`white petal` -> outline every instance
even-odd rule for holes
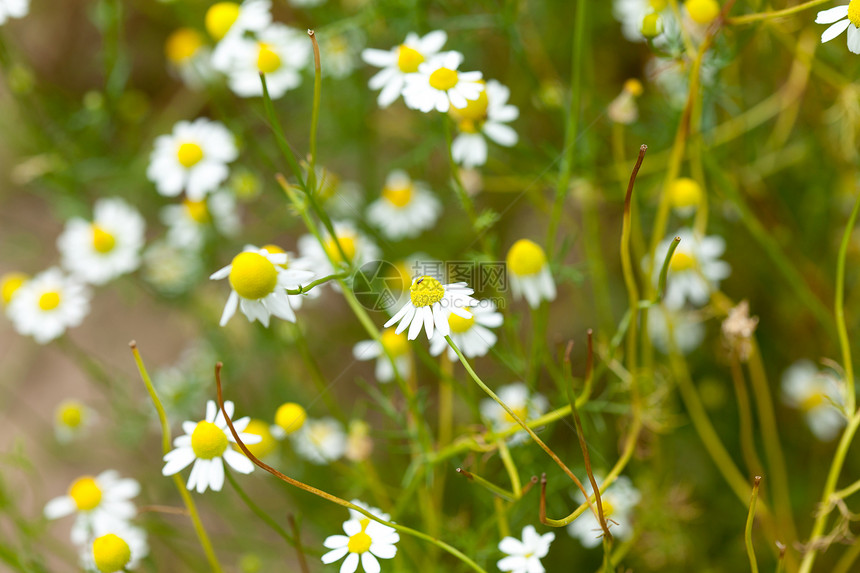
[[[330,551],[323,555],[321,559],[324,564],[328,564],[333,563],[341,559],[348,552],[348,548],[345,546]]]
[[[227,449],[222,455],[226,463],[237,472],[245,474],[249,474],[253,472],[254,466],[253,462],[242,454],[231,449]]]
[[[397,549],[395,545],[391,544],[373,543],[370,548],[370,552],[371,552],[378,557],[384,559],[389,559],[393,558],[396,554]]]
[[[219,491],[222,489],[224,481],[224,467],[221,457],[212,458],[210,465],[209,484],[213,491]]]
[[[855,54],[860,54],[860,29],[853,25],[850,25],[847,30],[847,43],[849,51]]]
[[[340,573],[354,573],[357,568],[359,560],[359,555],[354,553],[350,553],[344,561],[340,569]]]
[[[848,5],[843,5],[818,12],[815,23],[822,24],[831,24],[843,18],[847,17],[848,11]]]
[[[370,552],[366,552],[361,555],[361,563],[366,573],[380,573],[381,568],[379,563],[377,559]]]
[[[509,126],[498,123],[488,122],[483,127],[483,132],[492,140],[496,143],[503,146],[508,147],[514,146],[518,140],[518,136],[515,130]]]
[[[341,535],[333,535],[325,539],[323,543],[324,547],[331,549],[336,549],[347,546],[349,541],[348,537]]]
[[[839,35],[849,27],[850,21],[846,19],[838,22],[827,28],[822,34],[821,38],[821,42],[824,43],[829,41],[833,39]]]
[[[70,515],[75,512],[77,506],[73,499],[69,496],[62,496],[53,499],[47,503],[43,511],[44,515],[47,519],[56,519]]]
[[[170,476],[184,469],[196,459],[193,450],[189,447],[185,448],[180,448],[173,450],[164,456],[163,460],[167,463],[162,470],[162,474],[165,476]]]
[[[425,307],[423,310],[423,320],[424,326],[428,339],[432,338],[434,329],[434,311],[429,307]]]

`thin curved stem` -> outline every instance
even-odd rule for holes
[[[851,352],[845,320],[844,311],[844,292],[846,257],[852,233],[860,208],[860,194],[859,192],[844,232],[839,252],[837,266],[835,305],[835,315],[838,335],[845,373],[846,387],[846,409],[849,416],[853,415],[856,407],[855,385]]]
[[[758,573],[758,566],[752,541],[752,529],[754,521],[756,504],[758,496],[759,487],[761,480],[761,476],[755,476],[749,507],[745,530],[745,543],[752,573]]]
[[[780,10],[756,13],[736,17],[727,19],[726,23],[729,25],[739,25],[752,23],[765,20],[788,16],[820,5],[828,2],[831,0],[811,0],[805,3]]]

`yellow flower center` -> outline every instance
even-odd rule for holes
[[[721,9],[719,3],[715,0],[688,0],[685,4],[691,19],[698,24],[707,24],[716,18],[719,14]]]
[[[88,511],[94,509],[100,504],[102,497],[102,492],[94,478],[88,476],[84,476],[73,482],[69,489],[68,493],[75,503],[78,510],[83,511]]]
[[[399,45],[397,65],[401,72],[406,73],[415,73],[421,63],[423,63],[425,59],[423,55],[416,50],[405,45]]]
[[[369,523],[370,519],[362,519],[360,522],[362,526],[361,531],[351,536],[348,542],[348,551],[351,553],[361,554],[367,552],[372,544],[372,539],[365,531]]]
[[[381,344],[388,353],[395,357],[405,355],[409,349],[409,345],[406,333],[396,334],[394,329],[387,329],[381,335]]]
[[[197,201],[193,201],[186,198],[183,201],[183,205],[189,218],[199,224],[205,224],[210,220],[210,216],[207,205],[205,200]]]
[[[384,198],[396,207],[401,208],[406,206],[411,202],[414,190],[414,186],[411,183],[402,187],[384,187],[382,194]]]
[[[131,559],[131,552],[128,544],[121,538],[114,534],[108,534],[95,539],[93,543],[93,555],[96,567],[102,573],[115,573],[124,570]]]
[[[662,32],[662,21],[661,16],[657,13],[651,13],[644,16],[640,30],[643,36],[647,38],[654,38]]]
[[[172,33],[168,38],[165,45],[165,54],[169,61],[175,64],[181,64],[192,58],[204,43],[202,36],[199,32],[191,28],[180,28]]]
[[[199,421],[192,434],[191,442],[192,450],[197,458],[206,460],[215,458],[222,455],[226,449],[228,444],[228,440],[224,431],[213,423],[205,421]]]
[[[227,33],[239,16],[240,8],[238,4],[233,2],[220,2],[211,6],[207,11],[205,18],[205,26],[210,35],[216,40],[222,39]]]
[[[56,416],[58,424],[73,429],[77,428],[82,424],[84,417],[84,408],[82,404],[75,400],[69,400],[60,404],[57,409]]]
[[[307,416],[305,409],[297,403],[288,402],[281,405],[276,412],[275,419],[275,423],[288,434],[298,431],[305,423]]]
[[[59,292],[55,291],[48,291],[41,295],[38,302],[39,308],[44,311],[50,311],[56,309],[59,305],[61,301],[61,296]]]
[[[641,96],[644,90],[642,83],[638,79],[632,78],[626,81],[624,85],[623,89],[635,97]]]
[[[281,66],[281,57],[266,44],[262,42],[258,44],[258,49],[257,66],[259,71],[264,74],[270,74],[278,70]]]
[[[253,300],[261,299],[273,292],[276,285],[278,276],[275,266],[263,255],[253,252],[242,252],[233,259],[229,279],[231,286],[242,298]]]
[[[431,73],[429,80],[430,87],[442,91],[446,91],[456,86],[458,81],[458,73],[454,70],[442,67]]]
[[[468,101],[466,106],[462,108],[451,108],[449,111],[450,114],[456,121],[461,122],[469,121],[473,123],[480,122],[487,118],[488,100],[487,92],[484,88],[477,99]]]
[[[665,9],[667,5],[667,0],[649,0],[649,4],[651,8],[655,11],[659,12]]]
[[[696,264],[695,258],[691,254],[676,251],[673,255],[670,264],[670,269],[675,272],[686,271],[695,268]]]
[[[847,16],[850,22],[856,27],[860,28],[860,1],[856,0],[850,0],[848,7],[848,12]]]
[[[277,443],[272,435],[268,424],[259,419],[252,419],[244,431],[246,433],[260,436],[261,441],[255,444],[247,444],[246,446],[253,455],[259,458],[263,458],[271,453],[275,448]],[[235,449],[240,450],[239,445],[234,445]]]
[[[516,275],[521,276],[527,276],[536,274],[541,271],[546,264],[546,257],[542,248],[534,242],[527,239],[519,239],[509,250],[506,261],[509,270]]]
[[[15,272],[4,274],[0,282],[0,298],[5,306],[10,303],[17,290],[29,279],[29,276],[23,273]]]
[[[106,254],[112,251],[115,247],[116,241],[114,236],[96,224],[92,224],[92,235],[93,233],[92,242],[93,248],[99,253]]]
[[[688,178],[679,178],[674,181],[669,188],[670,198],[673,206],[677,208],[689,207],[699,205],[703,196],[703,192],[701,187],[695,180]]]
[[[181,144],[177,150],[177,159],[182,166],[189,169],[203,159],[203,151],[200,145],[191,142],[187,142]]]
[[[808,412],[824,404],[826,400],[826,396],[824,392],[819,391],[815,391],[809,395],[801,402],[800,407],[804,412]]]
[[[601,503],[603,514],[605,518],[609,518],[615,511],[614,507],[611,502],[604,497],[601,498]]]
[[[355,237],[349,236],[343,236],[339,235],[336,243],[333,237],[325,241],[325,249],[329,256],[333,259],[335,263],[346,263],[350,262],[355,258],[356,252],[356,242]],[[338,249],[337,242],[340,246],[347,258],[347,261],[344,260],[340,250]]]
[[[436,279],[425,275],[414,280],[410,288],[410,296],[412,304],[416,307],[424,307],[432,305],[440,301],[444,296],[445,290],[442,284]]]
[[[464,318],[452,313],[449,316],[448,321],[450,329],[453,333],[463,333],[469,331],[473,326],[475,322],[474,314],[469,318]]]
[[[268,244],[263,247],[268,253],[273,254],[286,254],[286,251],[280,247],[272,244]],[[285,269],[289,267],[289,261],[286,263],[278,266]]]
[[[528,415],[528,411],[527,406],[523,406],[516,408],[511,408],[514,414],[522,420],[525,421]],[[515,424],[517,423],[513,416],[505,410],[504,415],[505,421],[510,424]]]

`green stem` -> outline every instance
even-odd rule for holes
[[[296,540],[288,534],[275,520],[268,515],[258,506],[252,501],[233,476],[231,471],[227,470],[225,473],[227,480],[231,485],[242,500],[255,515],[256,515],[280,536],[291,546],[296,547]]]
[[[313,104],[311,122],[309,146],[310,156],[310,167],[308,173],[308,186],[312,193],[316,193],[316,176],[317,142],[317,135],[321,94],[321,73],[320,52],[316,36],[313,29],[307,32],[312,42],[314,58],[314,85]]]
[[[505,501],[513,502],[517,497],[515,493],[506,490],[492,483],[473,472],[467,471],[461,468],[457,468],[457,473],[463,476],[467,479],[483,487]]]
[[[788,16],[820,5],[828,2],[831,0],[811,0],[805,3],[780,10],[757,13],[727,19],[727,24],[732,25],[736,25],[747,24],[759,21]]]
[[[324,284],[332,280],[342,279],[346,277],[346,273],[335,273],[313,281],[307,285],[301,285],[296,289],[286,289],[287,294],[294,295],[300,295],[308,292],[317,286]]]
[[[845,320],[844,309],[844,291],[846,258],[851,236],[860,208],[860,192],[857,197],[843,236],[838,257],[836,283],[835,306],[835,313],[838,336],[843,360],[843,366],[845,371],[846,389],[846,409],[849,416],[853,415],[856,407],[855,386],[851,352]]]
[[[745,543],[752,573],[758,573],[758,566],[752,542],[752,529],[755,516],[755,511],[761,477],[756,475],[751,496],[745,530]]]

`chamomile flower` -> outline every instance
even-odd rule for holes
[[[67,221],[64,230],[57,239],[57,245],[61,255],[63,267],[74,276],[85,282],[96,285],[101,285],[117,277],[135,270],[140,266],[140,253],[144,243],[145,222],[140,213],[122,200],[117,198],[99,199],[94,205],[94,217],[92,222],[79,218],[73,218]]]
[[[274,23],[259,31],[254,40],[244,38],[233,42],[225,72],[228,76],[229,86],[234,93],[241,97],[255,97],[264,95],[260,74],[264,74],[269,95],[274,99],[282,97],[286,92],[299,86],[302,80],[300,71],[308,64],[311,53],[311,46],[306,34],[282,24]]]
[[[215,3],[207,11],[205,17],[205,27],[212,38],[218,42],[212,56],[212,65],[215,69],[223,72],[227,70],[235,42],[243,39],[247,32],[259,32],[271,23],[271,0],[248,0],[240,4],[228,1]]]
[[[277,245],[268,244],[263,247],[270,254],[285,254],[288,260],[280,267],[284,269],[290,269],[311,272],[313,276],[309,277],[306,282],[310,281],[317,275],[314,271],[314,262],[310,259],[301,257],[297,257],[291,252],[286,251]],[[305,299],[308,298],[313,299],[318,297],[321,292],[319,288],[316,288],[298,295],[291,294],[287,296],[294,311],[300,309]]]
[[[686,301],[696,306],[702,306],[709,301],[711,292],[719,286],[720,281],[728,277],[731,271],[730,265],[719,259],[725,249],[725,240],[718,236],[701,237],[688,228],[684,228],[666,239],[658,246],[657,253],[666,253],[674,237],[679,236],[681,240],[670,262],[670,271],[668,275],[664,298],[664,303],[667,308],[675,310],[684,306]],[[659,279],[660,268],[655,268],[655,281]]]
[[[550,532],[540,536],[532,525],[527,525],[522,532],[522,540],[512,537],[505,537],[498,545],[499,550],[507,556],[497,562],[497,567],[502,571],[513,573],[543,573],[545,569],[539,560],[547,555],[551,544],[555,537],[555,533]]]
[[[296,289],[301,285],[310,281],[315,274],[311,271],[283,268],[287,261],[287,255],[282,253],[271,253],[264,248],[260,249],[253,246],[246,246],[243,252],[236,256],[231,263],[211,275],[209,279],[216,280],[228,278],[232,289],[220,321],[221,326],[225,326],[239,308],[251,322],[258,320],[267,328],[272,315],[295,323],[295,314],[290,304],[287,289]]]
[[[354,71],[359,63],[358,53],[365,43],[363,34],[356,28],[352,28],[340,33],[332,33],[320,34],[319,43],[321,58],[326,64],[323,74],[338,79],[346,77]]]
[[[102,573],[117,573],[137,568],[140,561],[149,554],[149,550],[146,534],[142,528],[127,524],[112,527],[96,529],[92,540],[81,547],[80,558],[82,567],[88,571],[96,570]]]
[[[365,573],[379,573],[381,569],[378,559],[390,559],[395,556],[397,550],[395,544],[400,540],[399,535],[395,529],[370,519],[363,514],[350,510],[351,516],[343,525],[343,530],[346,535],[334,535],[327,538],[323,543],[325,547],[332,550],[322,556],[322,562],[327,565],[346,557],[340,568],[340,573],[353,573],[358,569],[359,560]],[[385,514],[379,514],[370,507],[369,512],[387,521],[389,517]]]
[[[380,340],[368,340],[357,343],[353,349],[353,355],[356,360],[367,360],[376,359],[375,377],[377,381],[385,383],[395,379],[395,370],[386,352],[391,355],[398,371],[402,377],[409,376],[412,364],[409,353],[409,346],[407,338],[404,334],[395,333],[394,329],[386,329],[381,333]]]
[[[357,230],[351,223],[343,222],[334,222],[333,226],[337,240],[337,244],[327,231],[322,234],[324,246],[320,244],[315,237],[309,234],[300,237],[297,244],[300,257],[312,262],[314,268],[321,277],[336,272],[330,261],[330,257],[338,267],[345,266],[351,266],[360,267],[364,264],[378,259],[379,255],[379,249],[375,244]]]
[[[194,463],[186,485],[187,489],[203,493],[208,487],[214,491],[220,491],[224,482],[224,462],[239,473],[248,474],[253,471],[254,465],[246,456],[228,446],[235,441],[227,425],[225,417],[214,401],[208,400],[205,419],[197,422],[185,421],[182,426],[185,434],[174,439],[174,449],[166,454],[163,459],[166,463],[162,470],[163,476],[172,476]],[[248,416],[232,422],[243,444],[255,444],[261,441],[260,436],[244,432],[251,420]],[[230,400],[224,403],[227,414],[233,419],[234,405]]]
[[[71,532],[72,542],[79,546],[86,543],[91,531],[107,529],[121,526],[136,515],[137,509],[131,500],[140,493],[140,485],[136,480],[129,478],[121,478],[116,470],[107,470],[94,477],[90,476],[83,476],[75,480],[70,486],[67,494],[53,499],[46,504],[43,512],[46,518],[52,520],[76,514],[77,516]]]
[[[464,319],[472,318],[469,308],[478,302],[472,296],[474,291],[464,282],[445,284],[430,276],[424,275],[413,280],[410,290],[410,300],[390,319],[384,324],[386,328],[398,323],[395,333],[400,334],[408,329],[408,340],[415,340],[424,328],[429,341],[436,331],[443,337],[450,334],[448,319],[452,313]]]
[[[697,24],[702,25],[708,24],[720,15],[721,7],[717,0],[686,0],[684,7],[691,20]]]
[[[84,434],[94,421],[95,416],[95,412],[83,403],[78,400],[72,399],[67,399],[59,403],[55,409],[54,414],[54,430],[57,441],[63,444],[67,443]]]
[[[346,435],[342,426],[336,419],[327,417],[321,419],[307,420],[299,431],[293,434],[292,439],[294,449],[299,456],[316,465],[326,465],[341,458],[344,454],[346,449]]]
[[[681,354],[688,354],[700,346],[705,336],[705,328],[702,317],[698,313],[684,310],[671,310],[663,306],[652,306],[648,316],[648,334],[657,349],[666,354],[670,353],[669,334],[669,324],[671,324],[673,337],[672,344]]]
[[[22,18],[28,15],[30,0],[0,0],[0,25],[5,24],[8,19],[15,18]]]
[[[373,442],[370,436],[370,427],[368,423],[362,420],[355,419],[350,421],[348,428],[347,441],[344,457],[349,460],[355,462],[360,462],[368,459],[372,452],[373,448]]]
[[[638,118],[638,108],[636,104],[636,99],[643,93],[643,86],[637,79],[628,79],[624,84],[622,91],[608,106],[607,113],[611,120],[618,124],[627,125],[634,123]]]
[[[821,39],[822,43],[828,42],[840,35],[847,30],[847,42],[849,51],[856,54],[860,54],[860,3],[855,0],[851,0],[848,4],[839,6],[818,12],[815,22],[819,24],[831,24],[822,34]]]
[[[367,49],[362,51],[362,59],[369,64],[382,69],[369,80],[369,88],[373,90],[381,89],[378,99],[378,105],[383,108],[387,107],[401,96],[406,83],[406,76],[417,73],[419,65],[436,55],[441,49],[447,39],[446,32],[437,30],[429,33],[422,37],[410,32],[406,37],[403,43],[389,50]]]
[[[520,239],[511,246],[506,257],[506,265],[512,293],[515,299],[524,297],[532,308],[537,308],[542,300],[553,301],[556,296],[556,289],[546,257],[544,250],[537,244],[527,239]]]
[[[393,240],[418,236],[422,231],[432,228],[436,222],[441,211],[441,204],[426,184],[422,182],[412,181],[408,174],[400,169],[389,173],[383,188],[381,197],[369,205],[367,211],[367,219],[373,225],[379,228],[384,236]]]
[[[186,198],[179,204],[165,206],[161,211],[160,216],[161,220],[168,228],[166,237],[168,242],[174,246],[197,251],[203,244],[208,233],[213,229],[222,235],[229,237],[233,236],[239,231],[240,222],[236,209],[236,200],[232,193],[222,189],[214,192],[200,201],[192,201]]]
[[[498,388],[496,393],[500,400],[506,404],[521,420],[526,421],[537,418],[544,414],[548,408],[548,401],[544,396],[538,393],[531,393],[525,384],[519,382],[507,385]],[[491,429],[495,431],[505,430],[514,426],[519,427],[518,423],[508,412],[492,399],[488,398],[481,401],[480,406],[481,416],[490,423]],[[507,441],[513,445],[525,442],[530,438],[526,430],[521,430],[512,435]]]
[[[693,214],[704,199],[704,193],[701,186],[693,179],[685,177],[681,177],[673,181],[670,185],[668,190],[670,203],[677,214],[682,217],[688,217]]]
[[[0,302],[4,308],[9,305],[17,292],[31,277],[23,272],[10,272],[0,276]]]
[[[189,290],[202,275],[203,269],[201,258],[196,250],[176,246],[163,239],[152,242],[146,249],[143,254],[142,278],[157,291],[166,296],[176,296]]]
[[[405,79],[406,83],[402,93],[407,106],[426,113],[435,110],[445,113],[451,108],[465,108],[470,100],[478,99],[483,88],[481,71],[463,72],[456,71],[464,59],[460,52],[450,51],[435,56],[419,65],[416,73],[407,75]]]
[[[486,140],[488,139],[501,146],[512,147],[518,142],[518,136],[515,130],[506,124],[518,118],[519,112],[518,107],[508,104],[510,89],[495,80],[489,80],[482,88],[478,97],[470,101],[462,108],[453,107],[448,111],[456,123],[460,133],[452,142],[452,156],[457,163],[469,169],[486,164],[488,152]]]
[[[604,516],[610,529],[611,534],[620,540],[630,539],[633,529],[631,522],[633,510],[641,499],[641,495],[627,476],[620,476],[601,493],[601,499]],[[597,518],[592,511],[586,511],[570,524],[567,529],[571,536],[579,539],[582,545],[587,548],[596,547],[602,543],[602,536],[603,532]],[[580,503],[584,503],[585,499],[581,492],[576,490],[575,499]],[[595,479],[598,484],[602,484],[603,478],[595,474]],[[589,482],[586,486],[589,496],[593,493]]]
[[[448,319],[451,338],[464,355],[468,358],[483,356],[496,344],[497,336],[490,328],[497,328],[503,324],[503,315],[497,311],[495,304],[489,300],[481,300],[469,309],[472,313],[472,317],[468,319],[459,316],[455,314],[451,314]],[[447,342],[437,331],[430,343],[430,352],[433,356],[437,356],[447,349],[447,357],[452,361],[459,359],[451,346]]]
[[[645,42],[645,37],[642,32],[644,20],[651,15],[655,15],[661,23],[674,18],[668,6],[668,0],[613,0],[613,15],[621,24],[623,36],[630,42]]]
[[[282,439],[299,431],[304,425],[307,418],[307,414],[304,408],[299,404],[292,402],[282,403],[277,410],[275,416],[275,424],[270,427],[271,434],[277,439]]]
[[[153,182],[161,195],[173,197],[178,195],[184,190],[191,201],[200,201],[209,193],[215,190],[229,175],[228,164],[237,158],[238,153],[233,136],[222,123],[198,117],[194,122],[180,121],[175,125],[170,135],[162,135],[156,138],[147,171],[147,178]]]
[[[45,344],[60,336],[69,328],[78,326],[89,312],[91,293],[88,287],[76,279],[65,275],[57,268],[51,268],[35,276],[17,289],[7,308],[7,314],[19,334],[32,336],[38,344]]]
[[[185,85],[192,89],[200,89],[214,77],[215,73],[211,66],[211,51],[206,44],[203,34],[192,28],[185,27],[175,30],[167,39],[165,45],[165,53],[170,71],[180,78]]]
[[[784,403],[803,412],[806,422],[815,436],[822,441],[829,441],[836,437],[847,421],[840,410],[844,403],[844,386],[832,371],[820,370],[810,360],[799,360],[784,372],[782,379],[782,395]]]

